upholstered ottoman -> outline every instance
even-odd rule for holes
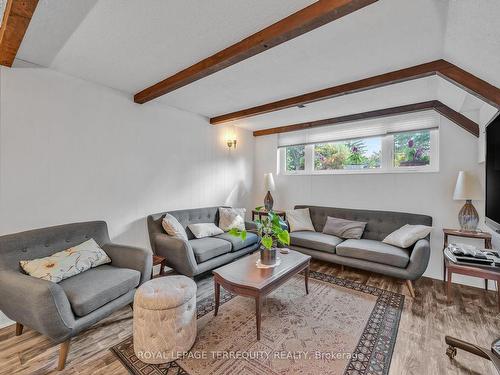
[[[134,300],[133,323],[133,335],[134,351],[138,359],[146,363],[154,364],[170,362],[178,358],[181,353],[190,350],[195,340],[197,331],[196,318],[196,294],[197,286],[193,280],[184,276],[170,276],[152,279],[140,286],[136,292]]]

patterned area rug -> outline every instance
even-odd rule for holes
[[[134,355],[132,337],[111,348],[128,370],[135,375],[168,375],[172,374],[207,375],[245,374],[260,375],[274,375],[311,374],[384,375],[388,374],[404,300],[403,295],[316,272],[310,272],[309,295],[305,294],[303,276],[296,276],[266,298],[262,314],[261,341],[256,340],[255,309],[254,300],[223,292],[218,317],[213,316],[214,303],[213,296],[198,301],[198,337],[191,351],[177,361],[160,365],[149,365],[142,362]]]

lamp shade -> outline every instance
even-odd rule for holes
[[[480,185],[476,177],[469,173],[464,171],[460,171],[457,180],[453,197],[454,200],[482,200],[482,190]]]
[[[264,176],[264,182],[265,190],[268,191],[274,191],[275,189],[275,185],[272,173],[266,173]]]

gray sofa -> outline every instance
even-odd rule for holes
[[[188,241],[172,237],[166,234],[162,226],[162,220],[167,212],[154,214],[147,217],[147,222],[151,245],[154,253],[166,257],[167,265],[184,275],[191,277],[204,273],[254,251],[259,247],[258,237],[255,233],[249,232],[245,241],[225,233],[218,236],[196,239],[187,226],[192,223],[214,223],[218,226],[219,218],[218,207],[209,207],[172,211],[168,212],[178,220],[185,229],[188,237]],[[246,222],[246,230],[255,229],[255,223]]]
[[[113,312],[133,302],[135,291],[138,286],[150,278],[152,267],[152,254],[148,250],[110,243],[106,222],[100,221],[68,224],[18,233],[0,237],[0,309],[8,317],[16,322],[16,335],[22,334],[23,326],[27,326],[47,336],[61,345],[58,369],[64,368],[71,338]],[[57,283],[29,276],[20,269],[19,261],[42,258],[84,242],[93,237],[111,259],[112,263],[96,267]]]
[[[316,206],[298,205],[295,209],[309,208],[312,222],[316,232],[306,231],[292,232],[290,248],[312,256],[313,258],[382,274],[405,280],[411,295],[414,296],[412,281],[420,278],[427,268],[430,256],[430,248],[429,237],[419,240],[411,248],[403,249],[380,242],[389,234],[406,224],[418,224],[432,226],[432,220],[430,216],[398,212],[362,210]],[[357,221],[367,222],[362,238],[358,240],[352,239],[344,240],[335,236],[324,234],[322,232],[328,216]]]

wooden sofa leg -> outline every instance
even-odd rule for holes
[[[20,323],[17,323],[16,321],[16,336],[20,336],[23,332],[23,330],[24,326]]]
[[[410,280],[406,280],[406,284],[410,294],[412,298],[415,298],[415,293],[413,287],[412,281]]]
[[[68,340],[62,343],[61,343],[59,356],[58,367],[58,371],[64,370],[66,362],[70,346],[70,339],[68,339]]]

